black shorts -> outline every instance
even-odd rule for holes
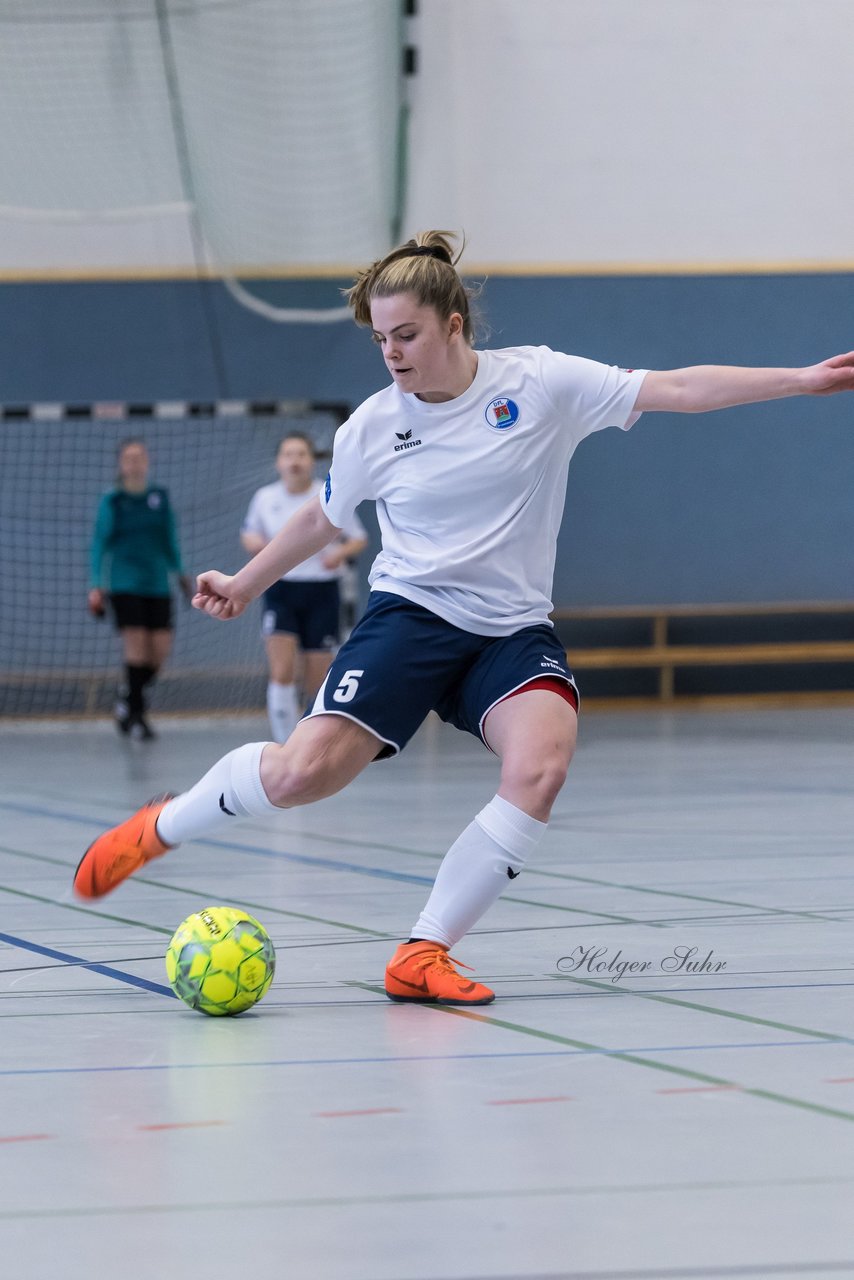
[[[142,628],[148,630],[171,630],[173,626],[172,601],[170,596],[148,596],[129,593],[112,593],[109,597],[117,630],[132,628]]]
[[[566,662],[566,655],[551,626],[543,624],[526,627],[510,635],[498,637],[480,636],[461,630],[421,606],[395,594],[372,591],[366,611],[335,658],[326,679],[306,717],[332,713],[342,715],[370,729],[385,745],[376,758],[395,755],[402,749],[432,709],[444,720],[477,737],[489,748],[483,729],[488,712],[499,702],[526,686],[546,678],[569,690],[576,709],[579,701],[577,687]]]
[[[262,634],[266,637],[282,633],[296,635],[303,650],[329,652],[335,649],[340,639],[340,593],[337,579],[325,581],[280,581],[273,584],[263,595]]]

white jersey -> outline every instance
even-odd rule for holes
[[[322,490],[324,484],[315,478],[304,492],[290,493],[282,482],[278,480],[257,490],[252,498],[241,531],[257,534],[269,542],[295,513]],[[343,566],[330,570],[323,563],[325,549],[310,557],[283,576],[284,581],[323,581],[336,580],[342,576]],[[351,513],[346,522],[339,525],[346,540],[367,538],[366,530],[355,513]]]
[[[395,593],[421,605],[465,631],[488,636],[509,635],[520,628],[549,621],[556,543],[563,513],[569,460],[580,440],[610,425],[628,429],[640,415],[632,411],[646,371],[628,371],[537,346],[480,351],[474,383],[460,396],[444,403],[428,403],[391,385],[365,401],[336,433],[333,460],[320,503],[332,523],[343,528],[360,500],[375,499],[383,546],[369,574],[372,589]]]

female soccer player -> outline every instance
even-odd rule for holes
[[[383,547],[372,568],[370,605],[337,656],[311,710],[284,745],[251,743],[224,756],[188,793],[155,801],[90,845],[75,874],[76,891],[85,898],[103,896],[143,864],[185,840],[225,829],[240,816],[258,816],[321,799],[344,788],[370,761],[399,752],[430,710],[478,737],[501,760],[499,790],[448,850],[421,916],[387,965],[385,990],[391,999],[481,1005],[494,999],[491,990],[459,973],[448,953],[522,869],[542,838],[576,743],[577,689],[549,622],[552,573],[569,461],[580,439],[607,426],[629,429],[643,411],[698,412],[801,394],[815,395],[854,389],[854,352],[797,370],[702,366],[666,371],[623,370],[536,346],[480,351],[473,348],[469,301],[447,233],[428,231],[362,271],[348,295],[358,323],[370,326],[393,381],[367,400],[337,432],[331,468],[322,493],[306,504],[265,548],[233,577],[214,570],[200,575],[194,605],[214,618],[233,619],[273,581],[334,539],[361,499],[375,499]]]
[[[120,732],[145,741],[156,736],[145,718],[145,693],[171,651],[173,632],[170,574],[177,574],[184,594],[190,596],[190,580],[183,574],[174,517],[166,489],[148,484],[150,460],[146,445],[139,439],[125,439],[118,448],[116,485],[100,499],[91,548],[91,573],[87,607],[94,616],[103,617],[108,599],[122,640],[126,679],[115,704],[115,721]]]
[[[264,592],[262,625],[269,668],[267,707],[273,738],[279,744],[286,742],[300,717],[300,694],[297,684],[297,659],[301,652],[303,660],[302,682],[304,697],[311,703],[326,675],[340,639],[340,604],[339,581],[344,564],[362,552],[367,544],[366,531],[354,514],[339,539],[288,572]],[[279,481],[264,486],[254,493],[240,534],[245,550],[257,555],[307,500],[319,494],[323,484],[314,477],[315,454],[311,439],[299,432],[292,432],[281,440],[275,457]]]

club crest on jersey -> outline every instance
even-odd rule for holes
[[[516,403],[511,399],[500,397],[490,402],[485,411],[485,418],[488,425],[494,429],[502,431],[514,426],[518,420],[520,411]]]
[[[147,497],[147,504],[150,509],[156,510],[161,506],[162,500],[161,494],[155,490],[149,493]]]

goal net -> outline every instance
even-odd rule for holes
[[[111,620],[97,621],[88,613],[89,552],[99,498],[114,485],[117,445],[128,437],[144,439],[151,457],[150,482],[167,488],[175,514],[184,566],[190,576],[214,567],[232,573],[247,560],[238,536],[251,496],[258,487],[276,479],[274,460],[280,438],[295,430],[310,436],[319,454],[318,472],[325,473],[335,431],[348,412],[346,405],[239,403],[200,405],[161,403],[149,405],[31,405],[0,408],[0,600],[0,716],[98,716],[111,712],[121,665],[121,646]],[[267,665],[260,633],[261,605],[256,602],[241,619],[223,625],[177,600],[175,647],[152,692],[152,708],[157,712],[212,712],[264,710]]]
[[[0,8],[0,225],[5,230],[0,269],[188,269],[222,278],[238,300],[276,319],[338,319],[348,315],[339,300],[322,313],[284,311],[269,303],[262,280],[298,271],[331,271],[370,261],[384,251],[395,234],[399,203],[402,114],[401,65],[401,5],[395,0],[4,0]]]

